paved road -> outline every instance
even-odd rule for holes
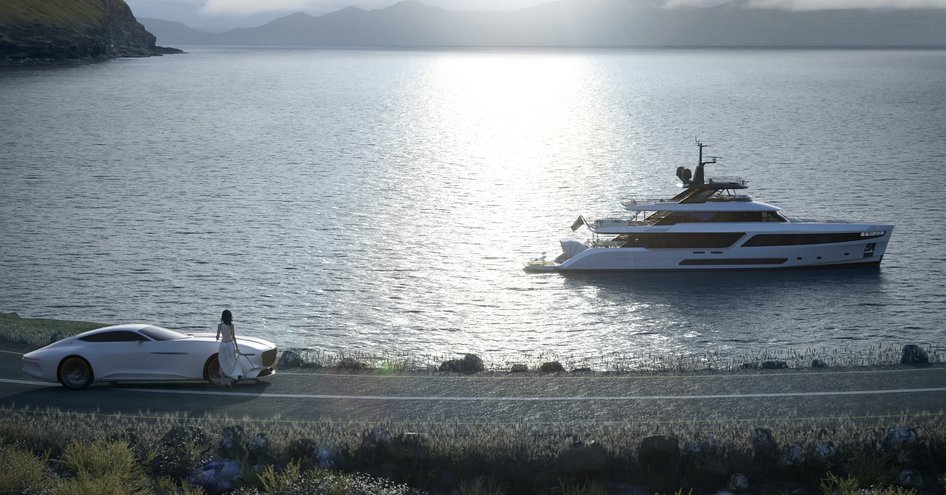
[[[786,418],[866,418],[903,413],[942,415],[946,407],[946,365],[917,368],[903,366],[856,370],[800,370],[681,375],[566,376],[479,376],[383,375],[281,372],[258,383],[240,384],[229,390],[201,383],[130,385],[95,385],[83,391],[69,391],[56,384],[40,382],[20,371],[20,355],[32,348],[6,344],[0,347],[0,406],[37,409],[51,407],[74,411],[110,413],[176,413],[200,416],[207,414],[254,418],[308,421],[328,419],[350,421],[409,420],[490,423],[541,422],[669,422],[754,420]]]

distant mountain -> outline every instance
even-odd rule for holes
[[[158,55],[180,51],[157,46],[155,36],[148,32],[135,18],[131,10],[123,0],[0,0],[0,65],[20,65],[24,64],[95,61],[118,57],[134,57]]]
[[[929,9],[879,10],[851,9],[795,12],[771,9],[750,8],[743,0],[718,6],[666,8],[657,0],[561,0],[513,12],[460,12],[431,7],[415,1],[405,1],[384,9],[366,10],[350,7],[320,17],[299,13],[280,18],[256,28],[243,28],[215,34],[181,30],[163,30],[147,21],[148,26],[161,33],[162,42],[181,44],[292,46],[435,47],[849,47],[944,47],[946,43],[946,10]]]
[[[159,43],[164,43],[181,46],[186,45],[198,45],[210,43],[211,33],[195,29],[179,22],[146,18],[138,18],[139,22],[151,33],[155,35]]]

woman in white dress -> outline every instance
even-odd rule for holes
[[[216,339],[220,340],[218,355],[221,376],[227,384],[241,380],[243,376],[242,364],[239,361],[240,352],[236,340],[234,328],[232,321],[232,313],[228,310],[224,310],[221,317],[221,322],[218,326]]]

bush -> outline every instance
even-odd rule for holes
[[[151,494],[150,483],[138,464],[128,444],[123,442],[112,442],[99,440],[89,443],[73,442],[65,449],[62,460],[65,467],[75,473],[75,477],[64,480],[58,492],[64,495],[105,494],[126,495]]]
[[[46,467],[47,458],[40,458],[27,449],[16,446],[4,445],[0,447],[0,493],[39,493],[46,489],[55,486],[54,478]]]

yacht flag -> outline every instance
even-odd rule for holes
[[[581,214],[571,226],[571,231],[575,231],[579,228],[586,223],[582,215],[581,217]]]

